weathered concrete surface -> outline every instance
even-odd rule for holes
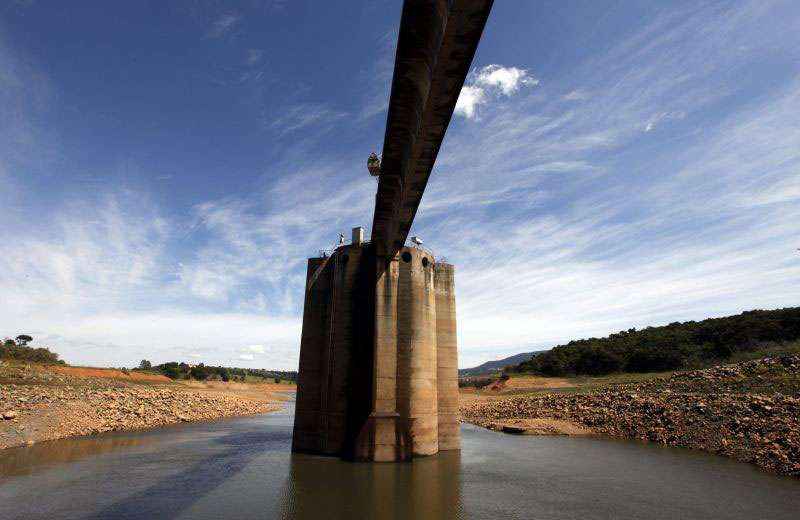
[[[295,451],[335,455],[362,460],[393,461],[437,453],[441,449],[458,449],[458,405],[455,324],[452,266],[435,264],[431,253],[415,248],[404,248],[389,263],[375,255],[371,246],[342,246],[330,259],[309,259],[293,445]],[[444,345],[439,356],[439,337]]]
[[[309,259],[307,274],[307,285],[301,346],[293,446],[295,450],[329,454],[340,454],[352,452],[355,434],[371,410],[370,388],[372,377],[371,361],[373,346],[374,278],[370,269],[374,256],[370,249],[346,246],[328,259]]]
[[[402,248],[400,253],[398,285],[397,322],[397,410],[401,419],[401,430],[406,437],[404,442],[411,449],[411,455],[430,455],[438,452],[438,418],[436,340],[436,315],[433,268],[433,259],[427,252],[413,248]]]
[[[372,229],[372,241],[376,246],[378,255],[390,258],[404,245],[462,88],[492,6],[493,0],[419,0],[404,2],[390,99],[379,183]]]
[[[456,317],[454,275],[453,265],[439,262],[434,266],[434,276],[436,319],[437,378],[438,418],[438,438],[439,450],[460,449],[460,427]]]
[[[331,259],[310,259],[308,269],[293,450],[337,454],[364,460],[405,460],[415,455],[430,455],[441,449],[455,449],[459,446],[458,425],[457,356],[452,266],[436,267],[430,254],[404,245],[492,6],[493,0],[406,0],[403,6],[371,238],[369,246],[339,248]]]

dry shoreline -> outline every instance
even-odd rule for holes
[[[602,435],[618,438],[636,439],[711,452],[754,464],[765,470],[779,474],[800,477],[800,356],[783,356],[676,374],[668,378],[636,383],[613,385],[583,393],[550,393],[468,400],[461,401],[462,420],[487,428],[514,433],[560,435]]]
[[[44,441],[111,431],[146,429],[183,422],[206,421],[228,417],[260,414],[279,409],[284,398],[281,392],[295,389],[288,385],[228,383],[217,382],[184,384],[157,377],[132,377],[117,371],[107,371],[100,369],[68,369],[30,365],[5,365],[0,368],[0,449],[28,445]]]

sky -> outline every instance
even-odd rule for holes
[[[304,0],[78,2],[4,0],[0,8],[0,337],[28,333],[75,365],[133,366],[142,359],[295,370],[298,360],[306,260],[360,224],[370,230],[376,185],[366,172],[366,156],[382,147],[401,1],[332,2]],[[794,0],[678,1],[496,1],[412,229],[436,254],[456,265],[459,365],[464,367],[522,352],[626,329],[800,304],[800,4]]]

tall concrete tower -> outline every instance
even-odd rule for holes
[[[340,246],[329,258],[309,258],[293,444],[293,450],[336,455],[361,460],[406,460],[414,456],[435,454],[442,449],[457,449],[459,445],[457,366],[453,266],[436,262],[430,252],[417,248],[404,248],[391,260],[377,283],[372,269],[375,265],[374,248],[369,244]]]
[[[370,242],[364,242],[361,228],[354,229],[352,244],[339,246],[329,257],[311,258],[308,263],[293,444],[294,451],[336,455],[358,460],[399,461],[459,448],[456,319],[453,266],[439,261],[426,249],[404,246],[493,3],[489,0],[405,0],[403,7]],[[372,156],[371,173],[377,173]]]

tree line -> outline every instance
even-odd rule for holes
[[[8,359],[48,364],[65,364],[65,361],[59,359],[59,355],[44,347],[34,347],[27,345],[34,340],[30,335],[22,334],[13,339],[7,337],[0,342],[0,359]]]
[[[211,366],[201,363],[193,365],[183,362],[171,362],[155,365],[147,360],[142,360],[137,370],[158,372],[172,379],[190,379],[203,381],[208,380],[235,381],[246,381],[247,376],[267,380],[273,380],[277,383],[282,380],[296,382],[298,372],[290,371],[281,371],[232,367]]]
[[[738,353],[756,351],[767,345],[800,340],[800,307],[773,310],[755,310],[732,316],[708,319],[700,321],[675,322],[665,326],[646,328],[638,331],[634,328],[604,337],[575,340],[542,353],[529,360],[506,370],[513,372],[531,372],[551,376],[580,375],[602,375],[617,372],[655,372],[672,370],[707,364],[712,361],[725,360]]]

